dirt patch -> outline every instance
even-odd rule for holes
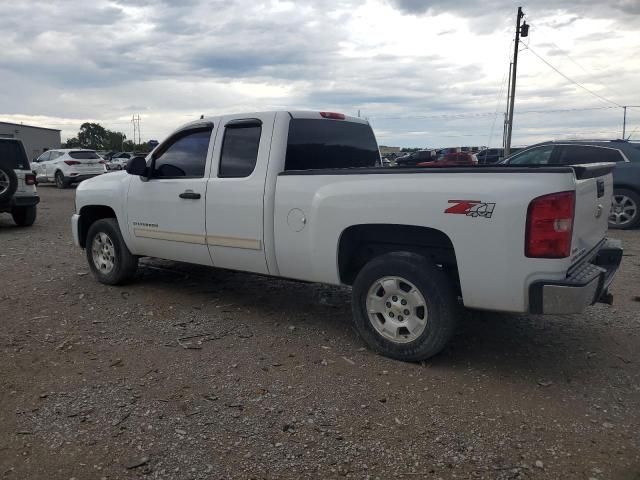
[[[615,306],[594,306],[583,315],[551,317],[469,313],[447,351],[425,364],[406,364],[375,355],[365,348],[352,328],[348,290],[157,260],[142,260],[137,281],[124,287],[106,287],[93,280],[82,252],[72,246],[69,224],[75,191],[42,186],[38,220],[32,228],[14,228],[8,215],[0,216],[0,479],[242,478],[517,478],[640,479],[639,304],[634,299],[640,296],[640,231],[611,233],[625,242],[624,263],[613,288]]]

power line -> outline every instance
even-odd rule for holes
[[[521,42],[525,47],[539,59],[557,73],[570,82],[581,88],[596,97],[608,103],[615,105],[620,108],[624,107],[623,106],[615,102],[604,97],[593,91],[569,77],[554,66],[545,59],[529,46]]]
[[[386,117],[381,117],[371,116],[370,119],[375,120],[417,120],[440,119],[454,119],[477,118],[497,116],[502,114],[499,112],[465,112],[457,114],[443,114],[427,116],[408,116]],[[608,107],[581,107],[560,109],[538,110],[527,110],[517,112],[520,114],[538,114],[557,113],[570,112],[589,111],[615,109],[620,107],[606,106]]]

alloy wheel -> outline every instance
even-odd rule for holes
[[[633,221],[638,213],[638,207],[633,199],[625,195],[617,195],[615,193],[612,199],[612,204],[609,217],[609,222],[617,226],[624,226]]]
[[[426,302],[420,291],[410,282],[402,277],[388,276],[377,280],[371,285],[366,298],[366,307],[368,316],[372,325],[381,336],[395,343],[408,343],[416,340],[426,329],[428,315]]]
[[[100,232],[94,236],[92,243],[92,256],[94,264],[98,271],[103,274],[109,274],[113,269],[115,265],[115,248],[112,239],[105,232]]]
[[[5,193],[9,188],[9,184],[10,184],[8,175],[4,172],[5,171],[0,170],[0,195]]]

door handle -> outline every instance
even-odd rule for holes
[[[185,199],[200,199],[201,195],[190,190],[188,190],[178,195],[180,198]]]

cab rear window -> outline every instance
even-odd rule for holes
[[[29,170],[30,166],[23,146],[20,141],[10,140],[4,140],[0,139],[0,163],[1,163],[15,169]]]
[[[285,170],[336,169],[377,167],[380,161],[378,147],[371,127],[366,124],[338,120],[316,119],[291,119],[289,127],[288,140],[285,164]]]
[[[69,151],[69,156],[74,159],[98,159],[100,158],[98,154],[96,152],[92,151],[71,151],[70,153]]]

